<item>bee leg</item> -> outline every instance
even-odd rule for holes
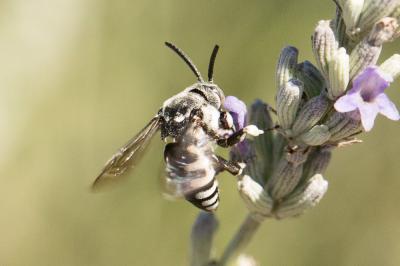
[[[261,129],[260,131],[257,126],[253,125],[249,125],[235,132],[229,136],[227,137],[223,137],[215,131],[209,128],[207,124],[202,120],[200,115],[196,114],[194,115],[193,116],[192,121],[202,128],[209,136],[216,140],[218,145],[222,147],[229,147],[234,145],[244,140],[247,135],[256,136],[257,136],[264,133]]]
[[[240,175],[245,167],[245,164],[243,163],[238,163],[231,161],[229,161],[220,156],[216,155],[217,162],[218,166],[220,169],[220,171],[227,171],[231,174],[235,176]]]
[[[263,131],[258,129],[255,125],[249,125],[235,132],[227,138],[217,139],[217,144],[222,147],[229,147],[234,145],[244,140],[247,135],[256,136],[263,134]]]

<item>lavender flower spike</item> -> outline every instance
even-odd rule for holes
[[[227,96],[225,99],[224,104],[223,104],[225,109],[230,113],[233,119],[235,127],[238,130],[242,128],[246,125],[246,120],[247,110],[246,106],[243,101],[240,100],[234,96]]]
[[[390,101],[384,91],[389,85],[393,81],[392,77],[387,75],[381,71],[375,66],[369,66],[353,80],[353,88],[349,90],[347,94],[339,98],[334,105],[335,109],[339,112],[349,112],[358,109],[361,119],[362,125],[365,131],[370,131],[374,125],[374,121],[378,113],[380,113],[388,118],[392,120],[400,120],[400,115],[394,103]]]

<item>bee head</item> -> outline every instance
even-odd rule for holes
[[[202,96],[207,102],[213,106],[218,109],[220,109],[225,99],[224,93],[223,93],[222,89],[219,88],[219,86],[213,83],[207,82],[201,82],[194,84],[189,91],[189,92],[196,93]]]
[[[219,86],[213,83],[213,74],[215,59],[218,52],[219,46],[215,45],[210,58],[208,70],[208,82],[204,81],[200,73],[189,57],[180,49],[173,44],[168,42],[164,43],[179,55],[185,62],[190,68],[196,76],[199,82],[192,86],[190,92],[197,93],[201,95],[206,101],[218,109],[220,109],[225,98],[223,91],[219,87]]]

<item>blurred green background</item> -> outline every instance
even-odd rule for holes
[[[2,0],[0,4],[0,122],[1,126],[0,171],[0,266],[27,265],[186,265],[188,261],[188,240],[192,223],[198,211],[184,201],[171,202],[163,198],[159,178],[162,168],[162,141],[155,141],[134,175],[122,185],[106,193],[94,194],[89,191],[90,184],[113,152],[145,125],[165,99],[195,82],[194,74],[162,43],[167,40],[174,42],[189,54],[205,76],[210,52],[215,42],[222,46],[216,63],[215,80],[229,95],[236,95],[249,103],[257,97],[273,104],[274,90],[274,69],[281,47],[290,44],[300,48],[300,60],[311,59],[310,36],[318,20],[332,18],[335,6],[329,0],[287,1],[169,0],[140,1],[72,0]],[[400,177],[398,168],[400,124],[379,117],[374,131],[362,137],[365,143],[336,151],[326,176],[330,183],[329,191],[320,204],[300,218],[281,221],[267,221],[247,249],[262,265],[400,265]],[[247,212],[236,191],[234,178],[223,174],[220,179],[222,200],[217,215],[221,222],[216,241],[215,255],[219,255]],[[387,93],[400,106],[400,83],[396,82]],[[382,59],[400,50],[398,42],[386,46]]]

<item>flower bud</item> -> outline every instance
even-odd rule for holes
[[[335,111],[329,115],[327,119],[324,123],[329,129],[330,134],[333,135],[339,132],[349,121],[350,117],[345,113]]]
[[[335,38],[335,35],[330,25],[331,21],[325,20],[321,20],[318,24],[312,37],[312,46],[315,57],[318,65],[325,77],[328,77],[328,64],[336,52],[338,48],[338,44]]]
[[[264,217],[270,216],[273,206],[273,201],[261,185],[255,181],[248,175],[244,175],[238,182],[238,186],[239,192],[249,211],[258,215]]]
[[[334,20],[332,21],[331,26],[334,30],[337,42],[338,42],[338,47],[345,47],[349,49],[350,49],[350,44],[351,38],[350,40],[351,35],[347,33],[348,27],[347,29],[346,24],[343,18],[343,13],[341,8],[336,8],[336,15]]]
[[[253,103],[250,108],[249,115],[249,123],[252,124],[256,125],[260,128],[262,128],[266,129],[270,128],[272,129],[275,125],[273,121],[272,120],[270,113],[270,109],[269,105],[258,99],[253,102]]]
[[[379,67],[383,72],[390,75],[394,79],[395,79],[400,76],[400,55],[398,54],[394,54],[388,59],[382,63]]]
[[[239,162],[243,163],[245,166],[241,175],[249,175],[256,179],[256,180],[261,182],[265,176],[263,171],[264,169],[264,164],[266,161],[256,155],[256,146],[253,140],[246,139],[232,147],[230,153],[230,158],[232,161]]]
[[[303,165],[295,165],[289,162],[284,158],[282,158],[279,163],[272,176],[268,181],[267,186],[269,194],[274,200],[279,200],[291,193],[294,190],[301,178]]]
[[[368,42],[374,46],[378,46],[390,41],[394,40],[395,36],[396,33],[399,26],[397,20],[397,19],[389,17],[385,17],[381,19],[374,25],[374,26],[371,32],[368,36]]]
[[[278,89],[278,93],[276,98],[277,104],[277,114],[280,126],[284,129],[290,128],[294,121],[300,104],[303,92],[303,83],[296,79],[292,79]]]
[[[296,166],[300,165],[306,162],[309,154],[309,150],[307,149],[303,149],[297,148],[299,149],[288,151],[290,152],[286,152],[285,157],[286,160]]]
[[[316,124],[317,124],[327,111],[329,107],[329,101],[324,95],[320,95],[311,99],[307,102],[305,104],[300,110],[292,127],[293,135],[296,136],[312,128]]]
[[[279,60],[277,66],[276,75],[277,87],[278,89],[283,86],[291,79],[294,77],[294,72],[296,64],[297,66],[298,54],[298,50],[294,47],[290,46],[286,46],[281,52]]]
[[[302,134],[299,139],[304,142],[306,144],[312,146],[316,146],[321,145],[328,141],[330,139],[331,135],[329,131],[329,128],[325,125],[316,125],[307,132]]]
[[[362,8],[363,10],[364,0],[341,0],[339,1],[342,11],[342,13],[343,19],[346,25],[346,28],[347,34],[351,35],[355,34],[357,30],[356,29],[357,23],[361,14]]]
[[[387,16],[392,13],[399,4],[398,0],[368,0],[364,3],[362,12],[358,22],[358,24],[362,31],[367,30],[373,26],[375,22],[376,22],[382,18]]]
[[[296,189],[293,194],[278,207],[275,213],[275,216],[280,219],[285,218],[298,216],[308,209],[315,206],[322,198],[326,192],[328,188],[328,182],[324,179],[322,175],[317,174],[308,180],[308,182]]]
[[[350,55],[350,79],[354,78],[356,75],[360,73],[366,68],[370,65],[374,65],[377,61],[381,52],[382,48],[382,46],[374,46],[370,44],[364,39],[363,41],[362,41],[355,47]]]
[[[313,176],[317,174],[323,174],[326,170],[328,166],[331,159],[331,150],[326,148],[317,148],[310,154],[308,159],[303,168],[303,180],[307,180]]]
[[[322,89],[325,88],[325,82],[324,78],[321,73],[312,63],[308,61],[305,61],[297,65],[296,72],[295,74],[296,78],[303,82],[304,86],[304,92],[306,95],[308,100],[316,96],[320,95]]]
[[[346,48],[340,47],[337,52],[328,65],[329,67],[329,78],[328,97],[332,100],[334,100],[345,92],[349,81],[349,74],[350,70],[349,61],[349,56],[346,52]]]
[[[271,175],[271,171],[273,164],[273,158],[276,154],[274,147],[276,144],[276,139],[274,136],[276,132],[273,130],[265,130],[264,134],[255,138],[251,142],[255,154],[257,152],[257,161],[246,162],[247,166],[245,170],[247,174],[247,168],[250,169],[249,175],[258,181],[266,177]],[[267,129],[273,129],[275,125],[270,115],[269,106],[260,100],[256,100],[251,106],[249,113],[249,122],[256,125],[260,128]]]
[[[347,117],[347,123],[342,126],[339,131],[339,126],[336,127],[330,130],[331,131],[331,135],[330,142],[336,142],[342,140],[362,131],[361,121],[360,120],[358,111],[352,111],[354,112],[344,113]],[[340,127],[342,124],[341,122]]]
[[[375,24],[372,30],[368,36],[367,36],[355,47],[350,55],[350,77],[351,79],[361,72],[366,68],[371,65],[375,65],[378,59],[382,49],[382,44],[389,41],[393,39],[395,34],[398,27],[397,21],[392,18],[383,18]]]
[[[191,236],[191,266],[201,266],[205,265],[209,262],[212,245],[213,238],[214,234],[218,227],[218,222],[214,215],[214,214],[206,212],[200,212],[193,226]]]
[[[341,140],[343,140],[349,137],[358,133],[362,132],[363,129],[361,125],[361,121],[350,120],[343,128],[342,130],[337,133],[332,135],[329,141],[332,142],[337,142]]]

